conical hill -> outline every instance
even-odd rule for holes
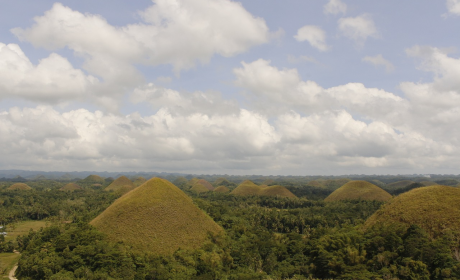
[[[90,175],[88,176],[84,179],[83,180],[84,182],[95,183],[102,183],[100,184],[104,183],[104,178],[103,178],[98,175]]]
[[[333,201],[348,200],[360,199],[365,200],[371,200],[386,201],[392,198],[392,197],[389,193],[377,186],[373,184],[366,181],[350,181],[330,194],[324,201],[329,202]]]
[[[137,177],[133,182],[133,184],[137,187],[141,185],[147,181],[144,177]]]
[[[226,193],[230,192],[230,189],[228,187],[224,186],[219,186],[213,190],[215,191],[213,192],[220,193]]]
[[[247,180],[242,183],[230,193],[234,195],[245,196],[250,196],[254,195],[261,196],[271,196],[284,197],[295,198],[296,196],[289,191],[289,190],[282,186],[277,185],[273,186],[267,186],[265,185],[259,186],[255,184],[249,180]]]
[[[366,221],[364,227],[368,228],[377,224],[382,225],[387,225],[398,224],[407,227],[414,224],[419,226],[429,233],[433,237],[437,237],[447,230],[451,230],[460,234],[460,188],[437,185],[413,189],[396,197],[391,201],[383,206]]]
[[[115,180],[108,186],[103,190],[109,191],[113,191],[122,193],[126,193],[135,188],[135,186],[131,180],[130,180],[125,176],[121,176]]]
[[[208,232],[218,233],[223,230],[208,216],[204,212],[194,205],[192,200],[178,188],[168,181],[160,178],[152,178],[139,187],[126,194],[118,199],[90,223],[99,230],[107,235],[109,239],[115,242],[122,242],[140,252],[150,252],[156,254],[170,254],[180,248],[185,249],[199,248],[208,237]]]
[[[26,184],[24,183],[16,183],[7,188],[7,190],[31,190],[32,188]]]
[[[401,180],[403,181],[399,181],[391,183],[386,185],[386,189],[391,190],[395,189],[402,188],[406,187],[416,182],[409,180]]]
[[[59,189],[59,190],[64,191],[69,191],[71,192],[77,190],[81,190],[82,188],[78,185],[74,183],[69,183],[67,184]]]
[[[197,182],[189,189],[192,191],[198,193],[208,192],[211,191],[202,184],[198,182]]]

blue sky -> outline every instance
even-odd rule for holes
[[[57,170],[157,171],[203,173],[297,175],[457,173],[460,159],[459,136],[456,125],[460,118],[460,69],[458,29],[460,22],[460,1],[347,1],[343,0],[297,1],[160,0],[156,1],[0,1],[0,124],[2,159],[0,169]]]

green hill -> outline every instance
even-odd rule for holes
[[[230,192],[230,189],[228,187],[224,186],[220,186],[216,188],[215,187],[214,192],[221,193],[226,193]]]
[[[387,224],[385,225],[398,224],[407,227],[414,224],[419,226],[429,233],[432,237],[436,237],[440,235],[446,230],[452,230],[460,234],[460,188],[437,185],[436,186],[422,187],[411,190],[396,197],[390,202],[384,206],[370,217],[369,217],[364,226],[366,229],[377,224]]]
[[[31,190],[32,188],[26,184],[24,183],[16,183],[7,188],[7,190]]]
[[[134,186],[137,187],[141,185],[147,181],[144,177],[137,177],[133,182]]]
[[[131,180],[130,180],[125,176],[121,176],[115,180],[108,186],[103,190],[110,191],[119,192],[124,194],[135,188],[135,186]]]
[[[70,191],[81,190],[82,188],[78,185],[74,183],[69,183],[67,184],[58,190],[65,191]]]
[[[386,201],[392,198],[392,197],[389,193],[377,186],[373,184],[366,181],[350,181],[330,194],[324,201],[328,202],[332,201],[349,200],[359,199],[366,200],[373,200]]]
[[[297,197],[284,187],[276,185],[277,186],[269,186],[271,187],[265,185],[259,186],[255,184],[249,180],[247,180],[242,183],[230,193],[234,195],[245,196],[254,196],[252,195],[261,196],[274,196],[294,198]]]
[[[91,175],[87,176],[85,179],[81,180],[84,182],[91,183],[98,183],[103,184],[104,182],[104,178],[101,177],[97,175]]]
[[[424,186],[428,186],[439,185],[435,182],[431,181],[421,181],[420,184],[423,184]]]
[[[189,189],[192,191],[198,193],[209,192],[210,190],[204,186],[204,185],[199,182],[197,182]]]
[[[150,252],[156,254],[171,254],[180,248],[189,249],[200,247],[208,237],[208,232],[219,233],[223,230],[209,217],[204,212],[194,205],[192,200],[178,188],[168,181],[160,178],[152,178],[142,185],[118,199],[90,223],[99,230],[107,235],[109,239],[115,242],[122,242],[140,252]]]

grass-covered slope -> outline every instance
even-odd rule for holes
[[[7,190],[31,190],[32,188],[26,184],[24,183],[16,183],[7,188]]]
[[[398,196],[375,213],[366,221],[365,228],[371,227],[377,224],[399,224],[408,227],[413,224],[418,225],[426,231],[433,237],[439,236],[444,231],[450,229],[460,234],[460,189],[452,187],[436,185],[436,186],[423,187],[414,189]]]
[[[324,200],[328,202],[332,201],[349,200],[359,199],[366,200],[371,200],[386,201],[392,198],[392,197],[389,193],[377,186],[373,184],[366,181],[350,181],[330,194],[330,195]]]
[[[208,192],[211,191],[202,184],[198,182],[197,182],[189,189],[192,191],[198,193]]]
[[[408,180],[401,180],[403,181],[399,181],[391,183],[386,185],[386,189],[392,190],[395,189],[403,188],[414,183],[414,181]]]
[[[217,233],[223,231],[214,221],[201,210],[193,204],[192,200],[178,188],[168,181],[160,178],[152,178],[139,187],[119,198],[110,206],[90,223],[98,229],[106,234],[110,240],[123,243],[130,246],[137,251],[158,254],[171,254],[179,248],[188,249],[200,247],[208,236],[208,232]]]
[[[107,191],[112,191],[124,193],[128,192],[133,189],[135,188],[135,186],[131,180],[130,180],[125,176],[121,176],[115,180],[108,186],[104,189]]]
[[[133,182],[133,184],[137,187],[141,185],[147,181],[144,177],[137,177]]]
[[[65,191],[70,191],[81,190],[82,188],[78,185],[74,183],[69,183],[67,184],[58,190]]]
[[[234,195],[245,196],[251,196],[255,195],[262,196],[274,196],[294,198],[297,197],[284,187],[278,185],[274,186],[267,186],[265,185],[259,186],[255,184],[249,180],[247,180],[242,183],[230,193]]]

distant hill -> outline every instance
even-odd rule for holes
[[[115,180],[108,186],[103,190],[108,191],[112,191],[116,192],[123,193],[123,194],[128,192],[135,188],[135,186],[131,180],[130,180],[125,176],[121,176]]]
[[[321,179],[313,180],[308,182],[307,185],[308,186],[319,188],[323,188],[331,190],[335,190],[339,188],[352,180],[345,178],[341,178],[339,179],[330,179],[324,180],[326,179]]]
[[[90,223],[99,230],[107,235],[109,239],[115,242],[121,242],[132,247],[135,251],[148,252],[155,254],[171,254],[179,248],[186,249],[199,248],[208,237],[208,232],[219,233],[223,231],[214,221],[195,205],[191,199],[178,188],[168,181],[160,178],[152,178],[142,185],[118,199]]]
[[[192,191],[198,193],[208,192],[211,191],[202,184],[198,182],[197,182],[195,183],[194,183],[192,187],[189,189]]]
[[[412,184],[416,182],[409,180],[401,180],[403,181],[399,181],[387,184],[384,189],[391,190],[407,187],[407,186]]]
[[[104,182],[104,178],[101,177],[97,175],[91,175],[87,176],[85,179],[81,180],[86,183],[98,183],[103,184]]]
[[[230,193],[234,195],[245,196],[274,196],[294,198],[297,197],[284,187],[276,185],[277,186],[269,186],[271,187],[265,185],[259,186],[249,180],[247,180],[242,182],[242,183]]]
[[[82,188],[78,185],[74,183],[69,183],[67,184],[58,190],[65,191],[70,191],[81,190]]]
[[[137,177],[133,182],[133,184],[137,187],[141,185],[147,181],[144,177]]]
[[[213,192],[220,193],[226,193],[230,192],[230,189],[228,187],[224,186],[219,186],[213,190],[215,191]]]
[[[24,183],[16,183],[7,188],[7,190],[31,190],[32,188],[26,184]]]
[[[385,205],[370,217],[369,217],[364,226],[365,228],[369,228],[377,224],[384,224],[388,225],[397,224],[402,225],[408,228],[410,225],[414,224],[419,226],[429,233],[432,237],[436,237],[440,235],[446,230],[450,229],[459,234],[460,232],[460,189],[452,187],[439,185],[435,186],[424,187],[413,189],[396,197],[389,203]]]
[[[428,181],[422,181],[418,183],[425,185],[423,186],[429,186],[438,185],[436,182]]]
[[[389,193],[377,186],[369,182],[365,181],[350,181],[330,194],[324,201],[328,202],[332,201],[349,200],[359,199],[366,200],[371,200],[386,201],[392,198],[392,197]]]

